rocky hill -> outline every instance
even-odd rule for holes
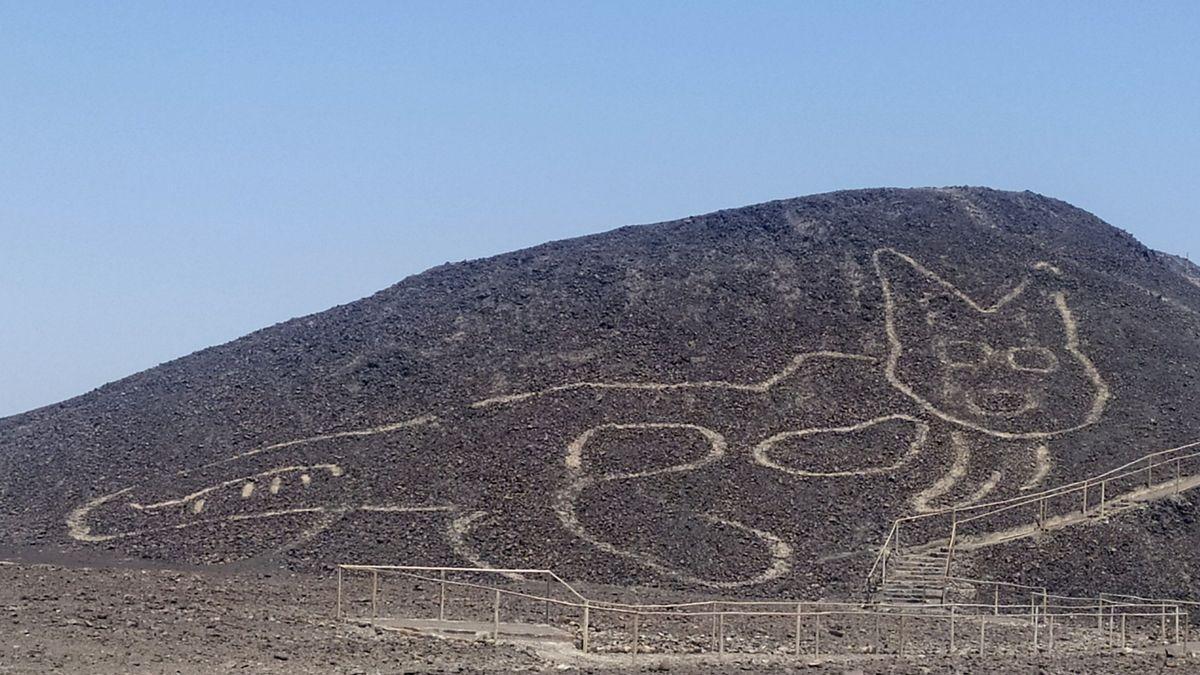
[[[841,589],[860,583],[891,520],[900,515],[1009,496],[1102,471],[1152,450],[1200,438],[1200,404],[1195,400],[1200,339],[1200,272],[1188,262],[1149,250],[1129,235],[1066,203],[1034,194],[955,188],[840,192],[780,201],[654,225],[632,227],[426,271],[363,300],[275,326],[121,380],[63,403],[0,421],[0,547],[106,559],[132,557],[191,563],[282,560],[297,567],[339,561],[550,567],[571,578],[618,583],[655,583],[749,595]]]

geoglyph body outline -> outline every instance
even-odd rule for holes
[[[884,299],[884,327],[888,342],[886,358],[832,351],[805,352],[794,356],[783,369],[762,381],[744,383],[715,380],[695,382],[573,382],[540,390],[488,397],[468,404],[473,409],[491,408],[534,399],[554,393],[583,389],[666,392],[675,390],[702,389],[765,393],[797,372],[811,360],[823,359],[881,363],[887,383],[916,403],[923,412],[959,428],[1005,440],[1043,440],[1091,426],[1101,418],[1111,394],[1106,382],[1079,344],[1078,326],[1063,291],[1051,295],[1067,334],[1066,350],[1086,369],[1096,391],[1085,421],[1072,428],[1013,433],[995,430],[947,413],[920,396],[897,375],[897,366],[905,348],[897,332],[893,283],[880,264],[883,255],[893,255],[976,311],[989,315],[998,312],[1026,292],[1032,282],[1028,276],[991,306],[982,305],[908,255],[891,248],[879,248],[871,256]],[[842,427],[782,430],[750,447],[748,458],[763,466],[806,479],[867,475],[898,470],[920,453],[928,441],[929,423],[906,414],[893,414]],[[658,572],[701,585],[733,587],[759,583],[784,575],[791,569],[791,546],[776,535],[704,513],[699,516],[752,533],[771,550],[772,566],[752,579],[730,582],[699,579],[637,551],[625,551],[586,532],[575,515],[575,503],[585,486],[596,480],[582,475],[580,461],[587,440],[602,428],[679,428],[697,430],[711,440],[719,437],[721,446],[697,462],[643,473],[609,476],[606,480],[644,477],[657,473],[695,470],[726,455],[723,435],[700,425],[665,422],[651,423],[629,421],[604,423],[583,431],[567,446],[564,461],[568,479],[555,496],[552,507],[564,528],[587,543],[609,553],[630,559]],[[770,457],[770,449],[780,440],[822,433],[849,433],[891,420],[902,420],[915,424],[917,438],[899,460],[889,466],[829,472],[812,471],[782,465]],[[316,513],[324,518],[301,538],[308,539],[331,525],[335,517],[354,510],[398,513],[440,511],[460,514],[447,526],[446,536],[456,554],[478,565],[483,560],[462,538],[486,511],[465,511],[457,504],[412,505],[386,504],[382,505],[325,506],[226,516],[227,520],[267,518],[295,513]],[[175,474],[179,476],[266,453],[325,440],[400,432],[430,424],[439,420],[431,414],[369,428],[330,433],[263,446]],[[68,533],[77,540],[97,542],[216,522],[217,518],[196,520],[158,530],[96,535],[87,521],[92,510],[128,494],[135,488],[130,487],[97,498],[72,511],[67,519]],[[972,452],[965,442],[955,442],[955,461],[944,476],[909,501],[915,511],[931,510],[931,501],[947,494],[964,474]],[[1027,490],[1045,478],[1053,463],[1047,445],[1038,445],[1034,476],[1020,487]],[[149,505],[127,504],[131,508],[151,509],[190,503],[199,515],[204,501],[193,497]],[[996,474],[961,504],[976,502],[995,489],[1000,477]],[[1034,268],[1061,275],[1060,271],[1048,263],[1037,263]],[[263,473],[290,470],[291,466]],[[221,482],[224,486],[242,479]],[[953,434],[961,441],[961,431]]]

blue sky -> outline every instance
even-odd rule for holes
[[[1160,249],[1200,256],[1200,3],[992,2],[604,2],[344,2],[66,3],[0,1],[0,313],[0,416],[61,400],[134,372],[276,322],[354,300],[438,263],[494,254],[553,239],[844,187],[968,184],[1039,191],[1085,207]]]

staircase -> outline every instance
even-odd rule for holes
[[[879,591],[879,598],[884,604],[926,605],[941,604],[946,585],[945,572],[950,549],[946,546],[936,547],[916,550],[899,556],[894,556],[888,561],[886,577]]]
[[[948,508],[900,518],[894,521],[868,574],[865,589],[867,599],[877,598],[890,603],[929,605],[939,603],[947,594],[947,561],[954,562],[957,554],[1083,523],[1092,523],[1156,500],[1200,487],[1200,440],[1185,445],[1149,454],[1116,468],[1083,480],[1039,492],[988,503]],[[922,521],[926,532],[945,528],[946,537],[902,553],[898,551],[902,526],[907,532],[916,521]],[[972,593],[974,582],[960,578],[949,591]],[[1012,525],[1016,508],[1032,517],[1024,524]]]

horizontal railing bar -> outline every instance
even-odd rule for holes
[[[1021,495],[1007,499],[964,507],[948,507],[932,512],[899,518],[894,521],[867,575],[866,584],[870,587],[888,551],[895,533],[901,524],[925,520],[949,515],[959,523],[970,522],[1023,506],[1083,491],[1099,483],[1135,476],[1142,472],[1173,464],[1177,466],[1182,461],[1200,457],[1200,453],[1193,453],[1183,456],[1176,456],[1180,452],[1200,446],[1200,441],[1194,441],[1180,446],[1148,454],[1103,473],[1072,483],[1028,495]],[[964,512],[974,514],[960,519],[959,514]],[[983,513],[976,513],[985,509],[991,510]],[[1167,485],[1169,481],[1159,484]]]
[[[348,564],[338,564],[342,569],[371,570],[429,571],[463,572],[525,574],[553,574],[551,570],[539,569],[479,568],[467,567],[406,566],[392,565]]]
[[[375,565],[353,564],[337,564],[340,569],[374,571],[387,570],[400,570],[452,572],[472,572],[497,574],[534,574],[547,575],[564,587],[573,595],[582,600],[587,599],[572,586],[551,570],[541,569],[478,568],[474,567],[420,566]]]
[[[1175,604],[1195,606],[1200,606],[1200,602],[1194,601],[1181,600],[1166,598],[1151,598],[1139,596],[1107,593],[1101,593],[1100,598],[1117,598],[1128,599],[1165,604]]]
[[[1113,476],[1115,472],[1123,471],[1144,462],[1149,458],[1198,447],[1200,447],[1200,441],[1195,441],[1178,447],[1149,454],[1108,471],[1079,481],[1040,492],[987,503],[963,507],[949,507],[936,511],[899,518],[896,522],[910,522],[942,515],[948,515],[955,512],[974,511],[1001,505],[1020,500],[1033,501],[1069,493],[1081,488],[1085,485],[1094,485],[1103,481],[1134,475],[1139,471],[1144,471],[1146,467],[1142,466],[1138,469],[1119,476]],[[1173,458],[1169,461],[1181,460],[1200,455],[1200,452],[1184,457]],[[1155,466],[1161,466],[1164,462]]]
[[[677,606],[729,605],[801,607],[801,611],[752,611],[732,609],[678,612],[660,611],[672,605],[609,605],[602,602],[594,604],[590,602],[586,605],[590,610],[615,614],[676,617],[680,618],[717,616],[776,617],[849,616],[877,615],[890,617],[911,616],[929,619],[944,620],[949,618],[948,609],[962,610],[979,609],[979,614],[963,613],[957,615],[962,618],[986,617],[995,618],[1009,617],[1024,618],[1028,616],[1029,604],[951,603],[930,607],[939,611],[935,614],[924,612],[912,612],[911,604],[881,603],[873,609],[852,609],[853,603],[792,603],[774,602],[742,603],[727,601],[709,601],[682,604]],[[1094,617],[1097,609],[1130,609],[1151,607],[1160,611],[1144,613],[1120,612],[1129,616],[1161,616],[1162,607],[1173,608],[1171,603],[1113,603],[1086,606],[1038,605],[1038,616]],[[524,598],[541,603],[546,602],[562,607],[583,608],[582,604],[497,587],[446,579],[445,584],[495,592],[507,596]],[[392,569],[396,573],[406,577],[434,583],[441,583],[443,579],[418,575],[403,571]],[[372,571],[372,566],[349,566],[356,571]],[[994,614],[995,610],[1017,610],[1011,613]],[[1076,612],[1049,612],[1057,609],[1070,609]],[[898,609],[903,611],[882,611],[885,609]],[[820,610],[819,606],[834,607]],[[814,606],[806,610],[804,604]]]

